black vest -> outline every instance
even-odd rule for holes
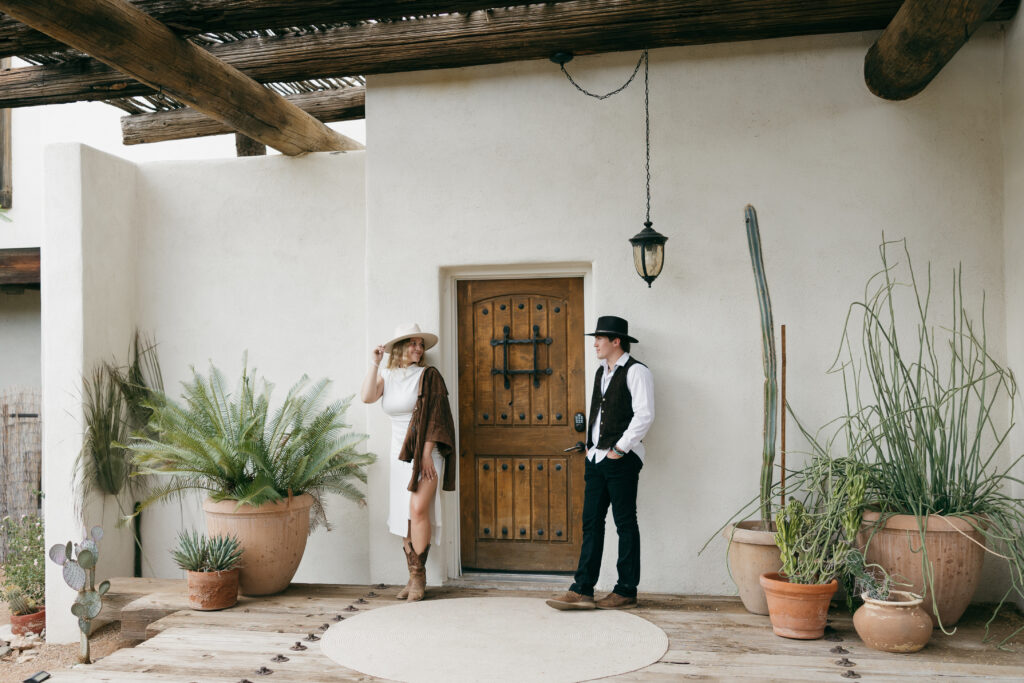
[[[597,448],[608,449],[615,445],[629,425],[634,414],[632,407],[632,398],[626,380],[629,369],[634,364],[645,365],[631,356],[625,364],[614,371],[606,391],[602,397],[601,386],[604,363],[598,369],[595,377],[593,394],[587,431],[587,450],[594,447],[592,433],[594,424],[601,410],[601,423]]]

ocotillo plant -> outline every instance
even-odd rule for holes
[[[769,530],[772,518],[771,502],[774,460],[776,453],[775,441],[776,437],[777,407],[777,360],[771,302],[765,275],[760,243],[760,235],[756,213],[753,205],[747,205],[745,209],[746,231],[749,250],[754,274],[760,312],[764,374],[763,456],[760,478],[760,521],[763,530]]]
[[[69,541],[66,545],[56,544],[49,550],[49,556],[54,562],[63,567],[63,577],[69,586],[78,591],[78,596],[71,608],[72,614],[77,617],[81,636],[80,662],[91,664],[88,638],[93,619],[100,613],[102,606],[102,598],[110,589],[110,581],[102,581],[97,588],[95,581],[95,568],[99,554],[98,546],[103,534],[103,529],[99,526],[94,526],[87,537],[79,544],[73,544]]]

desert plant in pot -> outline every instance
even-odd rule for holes
[[[833,459],[817,453],[807,467],[795,475],[805,495],[790,500],[776,518],[776,540],[782,557],[782,572],[763,574],[760,579],[766,594],[773,631],[779,636],[801,639],[815,639],[823,636],[829,605],[857,538],[867,479],[866,469],[861,463],[847,458]]]
[[[349,432],[343,417],[352,397],[325,404],[327,379],[311,385],[305,376],[293,386],[277,410],[270,412],[271,385],[257,378],[256,371],[248,368],[243,358],[243,370],[234,394],[228,392],[223,374],[212,365],[207,378],[194,371],[192,380],[184,383],[183,405],[164,395],[151,403],[152,415],[148,428],[153,435],[134,438],[130,445],[140,472],[170,477],[170,482],[154,488],[139,510],[155,502],[193,489],[208,493],[204,505],[208,534],[235,535],[245,553],[240,568],[240,590],[243,595],[267,595],[287,588],[301,560],[308,534],[320,524],[327,525],[323,496],[331,492],[362,504],[366,497],[355,481],[366,482],[366,468],[376,457],[355,449],[367,436]]]
[[[778,412],[777,359],[771,303],[761,250],[759,228],[755,208],[749,205],[745,208],[746,234],[760,310],[762,356],[764,373],[763,390],[764,401],[762,454],[759,494],[756,500],[759,515],[756,519],[727,524],[722,531],[729,544],[727,552],[728,567],[745,608],[753,614],[768,614],[768,605],[759,578],[763,573],[778,572],[781,566],[779,550],[775,542],[772,520],[772,502],[775,458],[776,454],[776,425]],[[751,510],[752,502],[733,517],[741,519]]]
[[[953,626],[966,609],[977,587],[986,551],[1010,562],[1010,583],[1003,598],[1024,598],[1024,502],[1008,492],[1017,479],[1010,473],[1023,456],[1001,457],[1012,425],[1017,388],[1013,373],[990,354],[986,332],[983,294],[978,315],[972,315],[966,302],[960,268],[952,274],[951,300],[940,308],[933,303],[930,265],[925,280],[916,276],[905,240],[880,244],[882,269],[868,281],[863,299],[851,305],[835,370],[843,375],[847,408],[842,422],[851,454],[870,466],[864,534],[867,560],[908,581],[910,591],[925,597],[924,605],[938,627]],[[890,250],[900,251],[901,263],[891,261]],[[942,318],[935,310],[950,310],[952,315]]]
[[[863,603],[854,613],[853,622],[857,634],[868,647],[885,652],[910,653],[920,651],[930,640],[933,628],[931,618],[922,607],[922,596],[910,592],[893,589],[893,580],[881,566],[867,562],[862,553],[855,549],[850,552],[848,563],[848,577],[852,579],[853,588],[859,595]]]
[[[3,561],[5,584],[0,592],[0,596],[7,604],[11,613],[12,632],[17,635],[28,633],[41,633],[45,626],[46,615],[44,606],[45,590],[45,557],[43,520],[35,514],[13,519],[5,516],[0,524],[4,536],[6,551]]]
[[[208,537],[193,530],[179,532],[177,546],[172,552],[175,563],[187,573],[188,594],[190,607],[195,610],[209,611],[223,609],[233,606],[237,601],[239,582],[238,566],[243,554],[237,537],[221,535]]]

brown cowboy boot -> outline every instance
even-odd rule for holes
[[[396,599],[405,600],[408,596],[409,590],[412,583],[412,578],[414,566],[414,561],[413,559],[415,556],[412,549],[411,538],[407,537],[403,541],[403,551],[406,557],[408,567],[410,576],[405,587],[396,595]]]
[[[422,599],[424,595],[426,584],[426,577],[425,564],[428,554],[430,545],[428,544],[422,553],[417,555],[410,543],[410,578],[409,590],[407,596],[408,602],[418,601]]]

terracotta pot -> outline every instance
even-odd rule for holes
[[[239,587],[239,568],[218,572],[187,572],[187,581],[189,602],[191,609],[205,611],[218,610],[228,608],[236,604]]]
[[[24,635],[28,633],[40,634],[44,629],[46,625],[46,611],[44,606],[39,611],[25,615],[16,615],[12,614],[10,617],[13,635]]]
[[[870,598],[867,593],[861,594],[865,604],[855,612],[853,619],[854,627],[864,644],[873,649],[887,652],[900,653],[918,652],[929,642],[933,630],[931,618],[921,606],[923,601],[921,597],[904,591],[891,591],[889,601]]]
[[[304,494],[299,496],[256,506],[238,505],[236,501],[214,501],[207,499],[203,505],[207,521],[207,531],[210,536],[221,534],[236,535],[244,552],[239,567],[240,594],[250,596],[268,595],[284,590],[290,583],[302,558],[309,531],[310,510],[313,500],[311,496]]]
[[[730,541],[728,549],[728,560],[730,573],[738,589],[741,600],[747,611],[756,614],[765,615],[769,613],[767,601],[759,579],[762,574],[778,572],[781,568],[780,552],[774,540],[774,523],[771,531],[759,531],[760,521],[750,520],[727,526],[723,531],[724,537]]]
[[[783,637],[799,639],[815,639],[823,637],[830,602],[839,584],[834,578],[829,584],[799,584],[791,583],[780,573],[766,573],[760,576],[760,582],[766,594],[772,626],[775,634]]]
[[[909,592],[924,596],[923,608],[931,617],[933,625],[938,626],[932,605],[937,605],[942,624],[947,627],[955,625],[969,605],[979,582],[985,553],[985,539],[969,522],[959,518],[933,515],[928,517],[924,545],[934,576],[934,594],[927,593],[923,576],[923,565],[925,554],[921,552],[921,542],[917,519],[911,515],[897,515],[890,517],[882,528],[872,531],[871,527],[882,517],[878,512],[866,511],[864,515],[864,525],[860,537],[861,544],[868,543],[865,554],[867,562],[878,564]]]

